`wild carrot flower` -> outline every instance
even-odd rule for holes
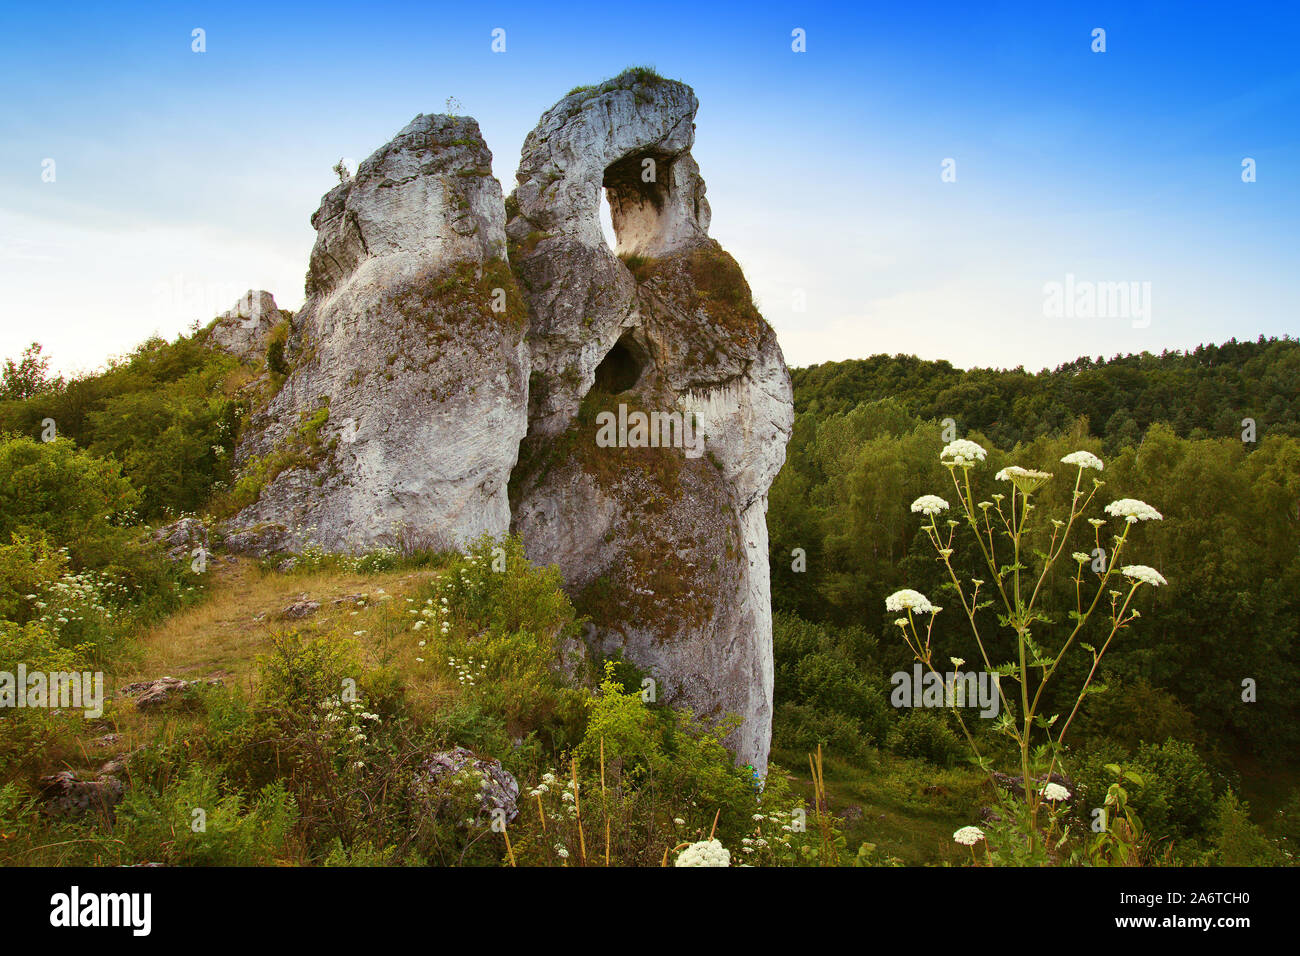
[[[949,443],[942,449],[940,457],[942,463],[966,467],[985,460],[987,456],[986,450],[975,442],[965,439],[958,439]]]
[[[1050,473],[1029,469],[1013,465],[1000,470],[995,476],[995,480],[1012,482],[1022,493],[1027,494],[1032,492],[1054,476]]]
[[[1131,580],[1155,586],[1167,585],[1166,579],[1157,571],[1149,566],[1141,565],[1128,565],[1121,568],[1121,573]]]
[[[981,829],[975,826],[965,826],[954,832],[953,837],[954,841],[961,845],[972,846],[980,841],[985,839],[985,834]]]
[[[1052,802],[1064,801],[1069,799],[1071,795],[1067,788],[1061,785],[1054,783],[1048,783],[1043,788],[1041,792],[1045,799]]]
[[[886,600],[886,609],[891,612],[897,612],[909,609],[919,614],[930,613],[937,610],[925,596],[914,590],[904,589],[893,593]]]
[[[1163,516],[1153,507],[1137,499],[1126,498],[1113,501],[1104,508],[1105,512],[1113,516],[1125,518],[1129,524],[1149,520],[1162,520]]]
[[[947,501],[937,495],[923,495],[915,500],[911,506],[911,512],[920,513],[931,516],[936,515],[950,507]]]
[[[1104,466],[1102,461],[1094,454],[1090,452],[1081,450],[1068,454],[1061,459],[1062,463],[1076,466],[1082,469],[1090,468],[1098,470],[1103,470]]]
[[[674,865],[678,867],[728,867],[730,863],[730,853],[717,839],[695,842],[683,849],[677,858]]]

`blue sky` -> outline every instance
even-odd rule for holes
[[[1045,367],[1071,359],[1300,331],[1294,284],[1300,267],[1300,14],[1294,4],[702,4],[649,4],[175,4],[164,10],[116,11],[96,5],[5,5],[0,24],[0,356],[40,339],[63,372],[94,368],[155,332],[171,336],[226,309],[246,287],[267,288],[287,309],[300,306],[314,211],[338,158],[363,159],[420,112],[443,112],[449,95],[478,120],[508,192],[524,137],[545,109],[571,89],[643,63],[694,86],[701,102],[695,151],[713,206],[712,234],[741,262],[793,365],[899,351],[969,365]],[[1149,313],[1053,316],[1045,307],[1046,286],[1077,283],[1133,283]],[[491,52],[491,30],[506,29],[506,53]],[[206,30],[206,53],[191,52],[192,29]],[[790,50],[794,28],[806,30],[807,53]],[[1091,51],[1095,28],[1105,29],[1106,52]],[[1241,181],[1246,157],[1256,161],[1256,182]],[[946,159],[955,160],[956,181],[941,180]],[[41,181],[46,159],[54,159],[55,181]]]

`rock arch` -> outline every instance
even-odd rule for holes
[[[782,463],[793,416],[789,376],[774,335],[755,308],[739,266],[708,236],[710,213],[703,180],[691,152],[697,101],[690,87],[640,71],[631,71],[595,87],[573,92],[547,111],[525,142],[507,222],[511,263],[530,306],[530,427],[512,483],[513,523],[533,561],[558,565],[577,606],[592,618],[587,644],[599,654],[621,653],[657,678],[663,699],[713,719],[732,712],[742,719],[729,741],[739,762],[765,769],[770,737],[773,680],[766,519],[766,493]],[[638,409],[700,423],[708,454],[686,455],[683,448],[595,448],[581,404],[612,410],[632,391]],[[598,221],[601,189],[609,201],[618,257],[605,243]]]

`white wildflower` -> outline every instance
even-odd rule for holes
[[[1157,571],[1149,566],[1141,565],[1128,565],[1121,568],[1121,573],[1126,577],[1137,582],[1149,584],[1153,586],[1159,586],[1167,584],[1166,579]]]
[[[923,495],[915,500],[911,505],[911,512],[934,516],[950,507],[947,501],[937,495]]]
[[[985,839],[985,834],[980,828],[973,826],[967,826],[961,828],[954,832],[953,837],[954,841],[961,845],[972,846],[978,842]]]
[[[1054,802],[1064,801],[1069,799],[1071,795],[1067,788],[1061,785],[1054,783],[1048,783],[1043,788],[1041,792],[1044,798],[1049,801]]]
[[[1011,482],[1024,493],[1029,493],[1035,490],[1054,476],[1050,473],[1029,469],[1013,465],[1000,470],[995,476],[995,480]]]
[[[925,596],[914,590],[904,589],[893,593],[886,600],[886,609],[891,612],[897,612],[907,609],[923,614],[932,612],[936,609]]]
[[[952,464],[965,467],[985,460],[987,453],[983,447],[972,441],[965,439],[958,439],[947,444],[941,452],[940,459],[943,464]]]
[[[693,843],[682,850],[675,862],[676,867],[728,867],[730,863],[730,853],[717,839]]]
[[[1125,518],[1128,523],[1132,524],[1138,521],[1155,520],[1162,520],[1163,516],[1155,508],[1137,499],[1126,498],[1113,501],[1104,508],[1105,512],[1113,516]]]
[[[1102,460],[1092,453],[1087,451],[1080,450],[1069,454],[1063,457],[1060,461],[1064,464],[1077,466],[1081,469],[1091,468],[1099,471],[1103,470],[1104,466]]]

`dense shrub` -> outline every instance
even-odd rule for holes
[[[117,812],[113,835],[127,860],[147,860],[174,865],[218,866],[273,865],[292,856],[291,837],[297,814],[296,804],[281,782],[272,783],[251,797],[224,787],[217,775],[199,765],[190,765],[183,776],[161,789],[137,785],[129,789]]]
[[[58,434],[101,458],[115,460],[139,494],[133,505],[146,520],[199,509],[214,488],[229,480],[233,448],[244,407],[236,392],[251,374],[234,357],[205,345],[203,332],[168,342],[154,337],[124,358],[110,362],[107,370],[38,388],[0,394],[0,429],[34,438],[44,434],[50,421]]]
[[[68,737],[75,731],[71,722],[79,718],[75,713],[64,713],[46,708],[6,707],[0,711],[0,780],[35,769],[53,749],[56,742]],[[86,664],[84,649],[61,646],[57,636],[41,623],[33,622],[22,625],[0,619],[0,672],[15,675],[21,663],[29,673],[82,671]]]
[[[895,754],[907,757],[921,758],[943,767],[952,766],[966,751],[966,745],[951,728],[943,717],[925,710],[916,709],[907,712],[891,728],[888,738],[888,747]]]

